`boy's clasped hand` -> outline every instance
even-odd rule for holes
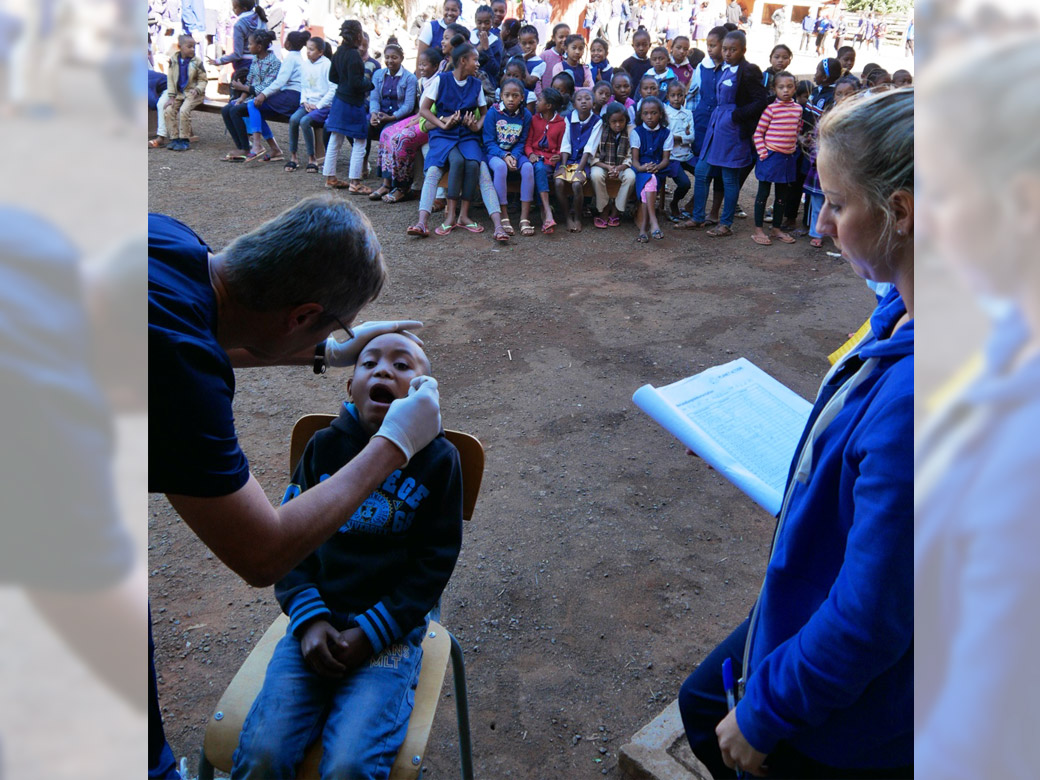
[[[313,670],[322,677],[337,679],[344,677],[347,673],[358,667],[371,656],[372,646],[364,632],[358,626],[338,632],[328,621],[318,619],[309,624],[301,639],[301,653]]]

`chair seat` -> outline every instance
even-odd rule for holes
[[[267,667],[277,643],[286,633],[289,618],[282,613],[274,621],[258,642],[225,691],[207,725],[203,748],[206,757],[215,768],[229,773],[243,723],[254,700],[262,687]],[[452,645],[448,631],[437,622],[431,621],[422,645],[423,655],[413,711],[409,721],[407,734],[391,771],[390,780],[413,780],[418,777],[440,696]],[[301,780],[319,780],[318,768],[322,752],[320,739],[306,753],[297,776]]]

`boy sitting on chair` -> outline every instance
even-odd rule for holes
[[[321,735],[324,748],[320,766],[321,778],[387,778],[406,733],[418,679],[427,614],[434,608],[453,571],[461,547],[462,479],[458,452],[442,433],[401,469],[391,474],[334,535],[276,585],[275,594],[290,620],[289,629],[274,651],[262,689],[245,720],[233,762],[231,778],[293,778],[308,746]],[[373,338],[360,354],[347,388],[353,403],[344,403],[338,418],[310,439],[282,503],[328,477],[359,453],[379,427],[393,400],[407,396],[413,379],[431,373],[425,352],[409,337],[394,333]]]

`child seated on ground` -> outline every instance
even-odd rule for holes
[[[275,595],[290,620],[288,630],[275,649],[261,690],[244,723],[230,776],[237,778],[287,778],[295,776],[296,766],[313,737],[320,732],[324,750],[320,768],[321,777],[386,777],[406,734],[419,672],[428,613],[435,607],[453,571],[461,547],[462,487],[459,455],[443,433],[383,482],[333,536],[275,585]],[[424,350],[405,335],[394,333],[373,338],[360,354],[347,390],[352,402],[344,403],[337,419],[310,440],[283,499],[284,504],[331,475],[357,455],[378,430],[394,399],[404,398],[415,379],[431,372]]]
[[[178,40],[178,52],[171,56],[167,76],[166,101],[164,111],[165,126],[170,133],[176,133],[167,145],[168,150],[183,151],[189,149],[189,140],[192,136],[191,112],[203,103],[206,89],[207,75],[202,59],[195,52],[195,41],[190,35],[181,35]],[[160,142],[154,146],[162,146]]]

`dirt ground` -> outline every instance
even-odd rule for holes
[[[684,677],[747,614],[758,590],[774,525],[772,519],[633,406],[631,394],[644,383],[662,385],[742,354],[809,399],[827,369],[826,356],[863,322],[872,308],[872,294],[844,263],[807,244],[759,246],[750,241],[751,220],[737,220],[735,237],[720,239],[666,229],[666,240],[639,246],[630,221],[615,229],[519,239],[499,247],[487,232],[417,240],[403,233],[417,211],[415,201],[391,206],[344,194],[368,213],[382,241],[391,279],[379,301],[363,312],[362,319],[418,317],[440,386],[444,424],[479,436],[487,452],[486,472],[474,519],[465,529],[462,553],[443,600],[443,620],[465,647],[476,773],[481,778],[576,778],[619,775],[616,751],[675,696]],[[169,741],[194,767],[207,718],[227,683],[279,609],[271,590],[252,590],[210,554],[160,496],[149,507],[149,570],[161,700]],[[203,115],[195,123],[202,140],[188,153],[149,151],[149,207],[189,223],[214,249],[305,196],[322,191],[318,175],[282,172],[281,164],[217,162],[228,146],[219,116]],[[244,450],[272,502],[279,502],[288,478],[287,452],[291,425],[304,412],[335,412],[345,395],[346,370],[315,376],[306,368],[238,371],[236,422]],[[425,761],[428,779],[457,777],[459,745],[448,683]],[[740,200],[750,212],[756,182],[750,178]]]

